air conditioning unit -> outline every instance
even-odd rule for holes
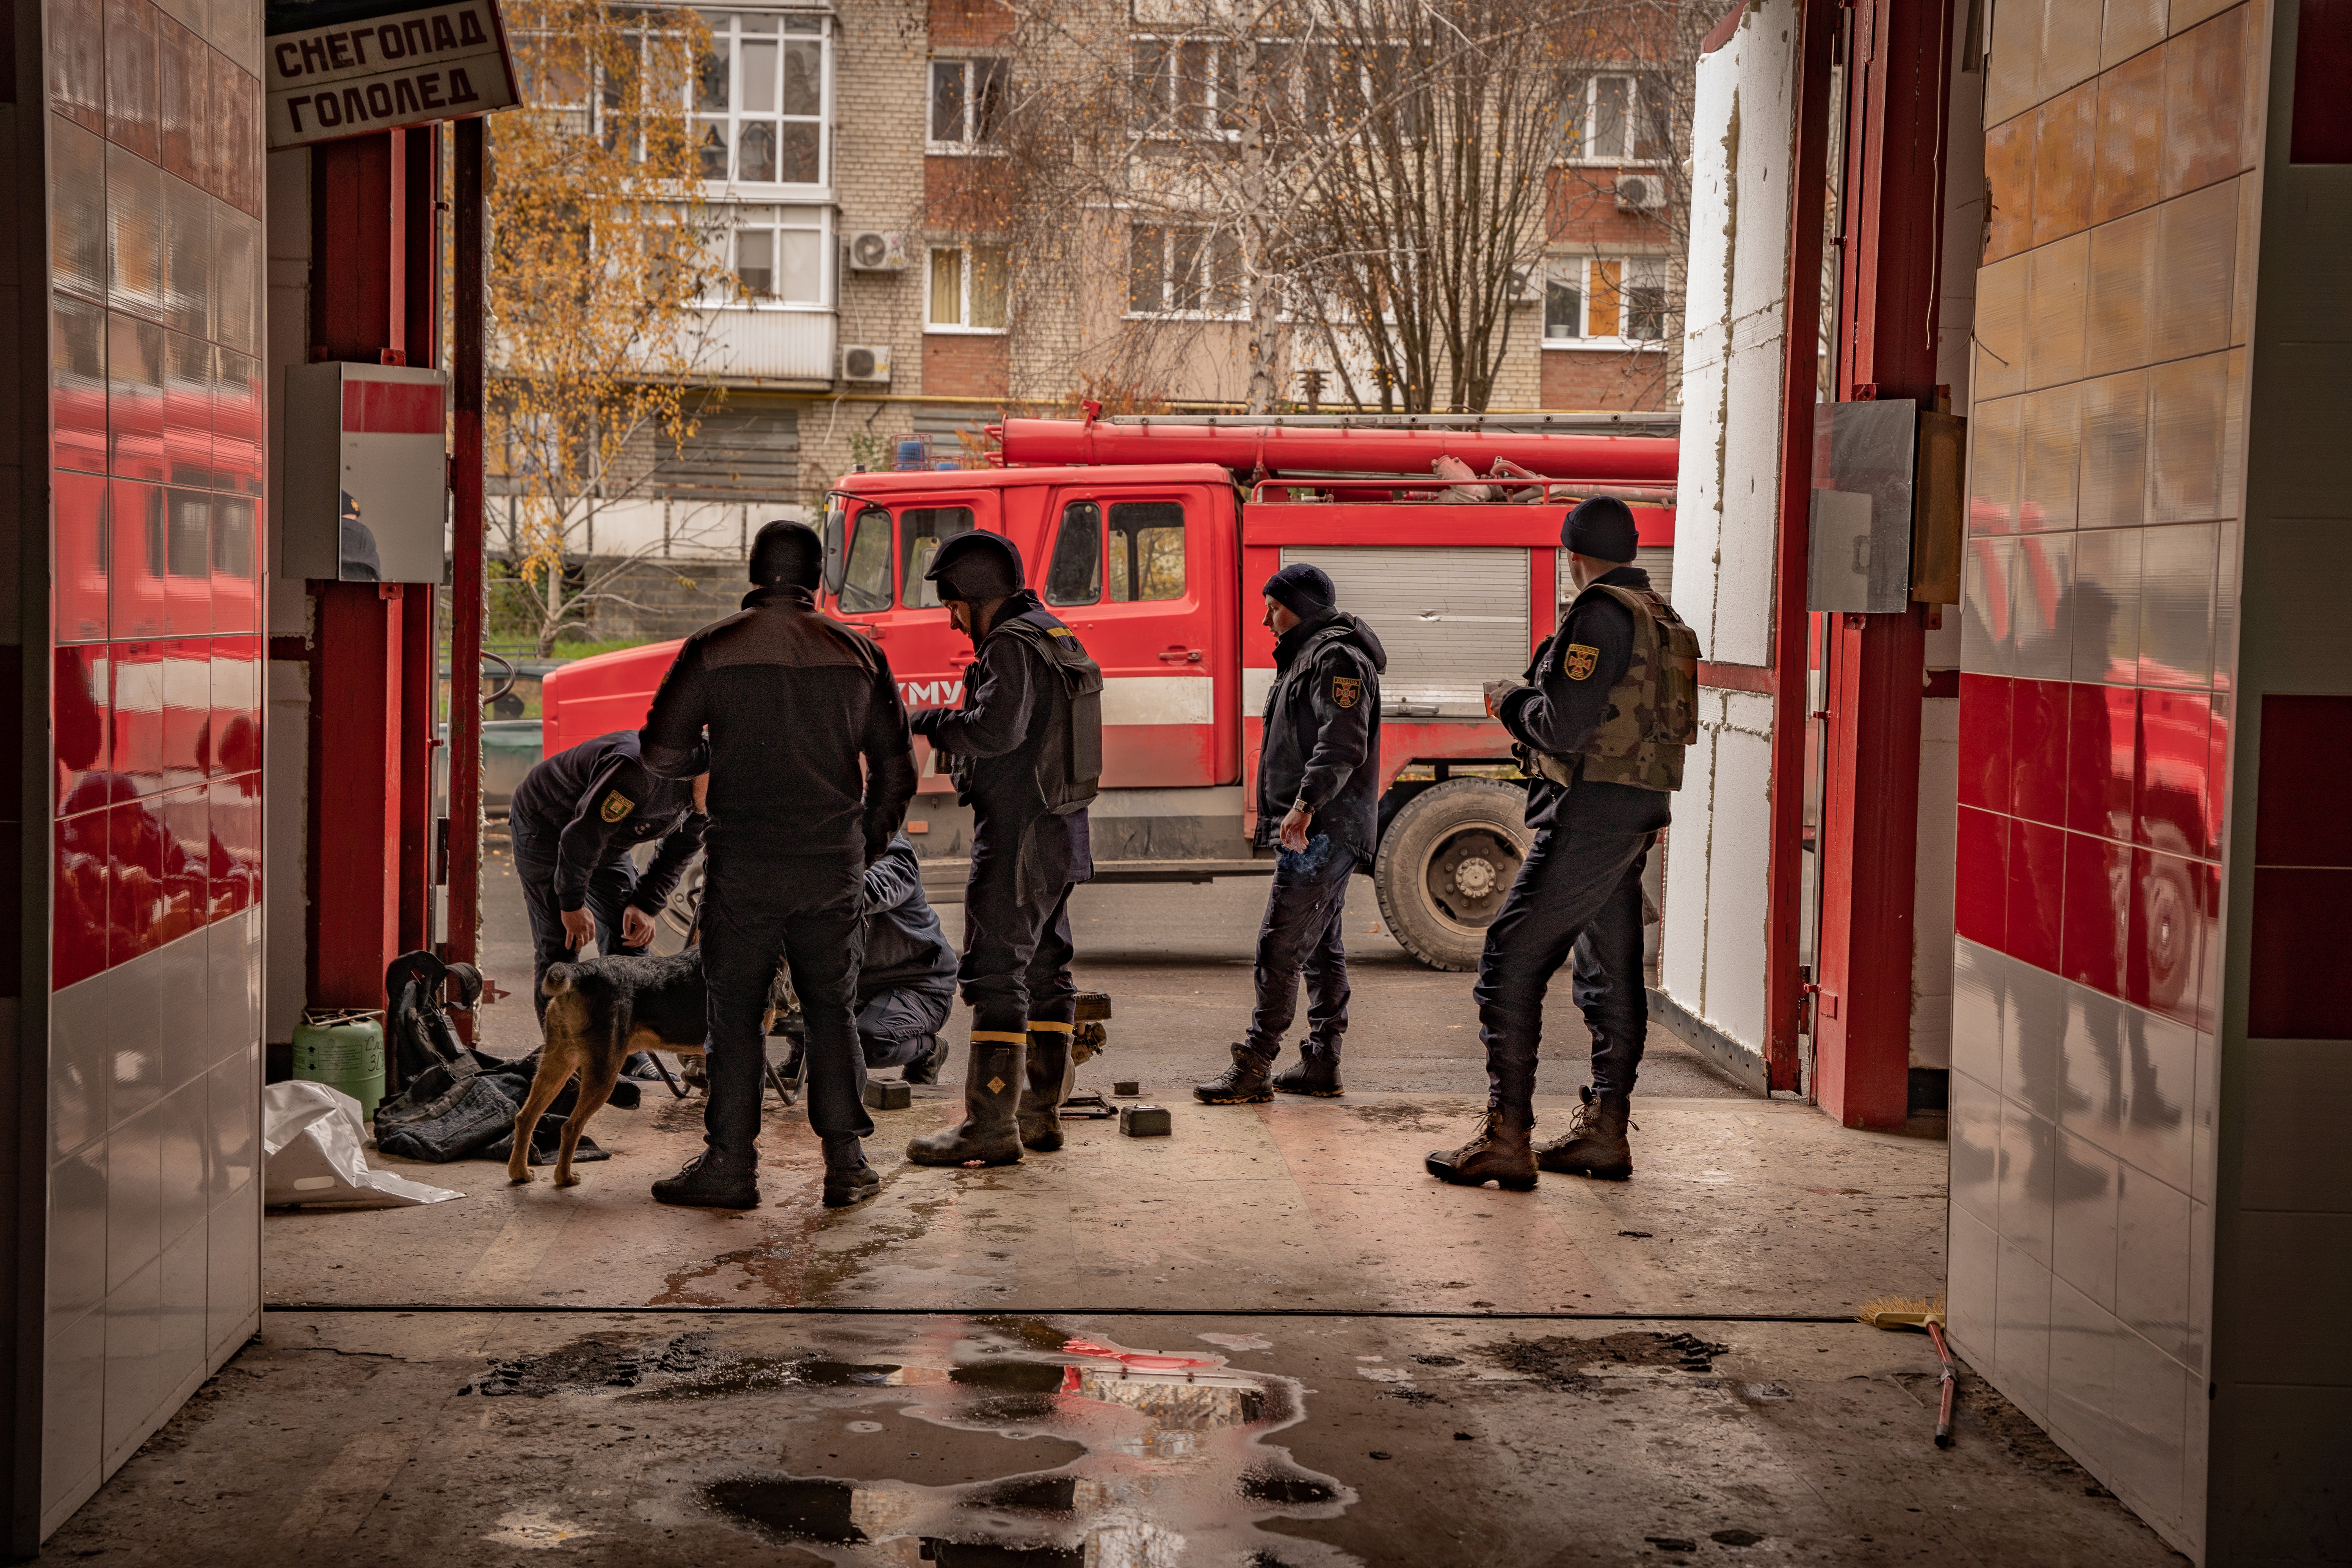
[[[891,348],[886,345],[845,345],[841,352],[842,380],[852,383],[887,384],[891,379]]]
[[[1615,184],[1615,205],[1622,211],[1650,211],[1663,208],[1665,197],[1664,180],[1657,175],[1647,174],[1626,174],[1618,175]]]
[[[904,270],[911,264],[903,233],[878,231],[858,231],[850,236],[846,246],[848,267],[855,271],[878,272]]]

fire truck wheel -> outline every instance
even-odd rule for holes
[[[1384,921],[1407,951],[1434,968],[1460,971],[1475,969],[1486,928],[1499,910],[1532,839],[1524,824],[1525,793],[1516,785],[1480,777],[1444,782],[1418,795],[1397,812],[1380,845],[1372,876]]]

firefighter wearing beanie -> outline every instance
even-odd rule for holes
[[[709,824],[699,931],[708,1022],[706,1152],[652,1188],[657,1202],[742,1209],[759,1204],[756,1144],[766,1063],[763,1016],[780,956],[787,963],[806,1026],[809,1122],[824,1148],[823,1203],[838,1208],[871,1196],[879,1184],[860,1146],[874,1127],[862,1103],[864,1063],[854,1016],[864,936],[863,876],[897,836],[918,784],[903,706],[887,658],[865,635],[816,612],[823,543],[803,523],[769,521],[755,537],[742,611],[688,637],[663,679],[638,739],[645,767],[666,779],[700,771],[707,731]]]
[[[1349,994],[1343,937],[1344,900],[1350,873],[1370,864],[1377,838],[1381,673],[1387,661],[1381,641],[1360,619],[1338,608],[1329,576],[1311,564],[1293,563],[1265,583],[1265,625],[1276,633],[1276,678],[1265,708],[1256,802],[1257,842],[1280,851],[1255,955],[1255,1004],[1245,1039],[1232,1046],[1232,1063],[1217,1079],[1194,1088],[1196,1098],[1211,1105],[1269,1100],[1275,1090],[1328,1097],[1342,1092],[1339,1068]],[[1308,994],[1308,1032],[1296,1066],[1268,1077],[1295,1014],[1302,971]]]
[[[965,1086],[965,1120],[954,1127],[910,1141],[908,1160],[929,1165],[1006,1164],[1063,1146],[1057,1111],[1066,1091],[1076,997],[1067,905],[1072,887],[1092,877],[1087,806],[1099,786],[1101,672],[1074,634],[1025,587],[1019,551],[1000,535],[976,531],[955,535],[941,545],[926,574],[974,647],[960,708],[919,710],[911,726],[940,752],[975,822],[959,979],[973,1016]]]
[[[1446,1183],[1531,1190],[1541,1170],[1620,1181],[1631,1173],[1629,1102],[1646,1036],[1642,876],[1657,832],[1668,825],[1670,795],[1681,784],[1684,748],[1696,740],[1697,640],[1635,567],[1636,525],[1622,501],[1596,497],[1571,510],[1561,531],[1578,595],[1520,681],[1488,684],[1487,705],[1513,736],[1529,789],[1527,819],[1535,839],[1503,907],[1487,931],[1475,989],[1490,1081],[1490,1104],[1475,1133],[1460,1148],[1430,1152],[1425,1169]],[[1545,994],[1555,973],[1572,960],[1573,996],[1592,1035],[1591,1082],[1566,1135],[1534,1147],[1532,1099]]]

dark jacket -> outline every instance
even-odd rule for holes
[[[911,842],[903,833],[893,839],[885,853],[866,868],[864,879],[866,948],[858,979],[858,999],[861,1005],[887,991],[906,986],[952,987],[960,962],[955,949],[945,939],[941,923],[923,893],[919,862]]]
[[[1369,625],[1350,614],[1336,610],[1290,628],[1276,643],[1276,679],[1266,700],[1257,785],[1257,844],[1272,845],[1292,805],[1303,802],[1310,811],[1309,837],[1326,835],[1362,862],[1370,862],[1377,839],[1381,717],[1380,674],[1385,669],[1385,650]]]
[[[1530,685],[1505,695],[1496,716],[1522,745],[1562,758],[1579,757],[1607,714],[1609,692],[1624,675],[1633,655],[1633,616],[1617,598],[1588,589],[1579,595],[1556,631],[1538,651],[1525,676]],[[1578,779],[1566,787],[1531,773],[1526,819],[1529,827],[1573,826],[1604,832],[1645,833],[1666,826],[1670,819],[1670,795],[1658,791]],[[1640,588],[1650,586],[1645,571],[1622,565],[1602,575],[1599,582]],[[1582,677],[1574,675],[1564,654],[1572,646],[1596,650]]]
[[[642,764],[638,733],[622,730],[583,742],[536,764],[513,791],[509,816],[541,837],[556,835],[555,889],[560,909],[575,910],[584,905],[589,878],[599,868],[628,855],[635,846],[657,838],[662,840],[629,902],[649,913],[660,909],[703,840],[708,819],[693,809],[690,782],[656,777]]]
[[[1087,814],[1082,810],[1057,817],[1046,810],[1037,780],[1037,762],[1052,726],[1067,726],[1069,704],[1058,674],[1035,649],[1003,628],[1016,616],[1052,628],[1064,626],[1025,589],[1006,601],[966,670],[961,708],[919,710],[911,726],[950,761],[962,802],[974,808],[977,853],[1020,853],[1024,888],[1085,880],[1092,875]]]
[[[917,784],[904,710],[886,657],[866,636],[816,613],[807,590],[774,587],[747,594],[741,611],[688,637],[662,682],[639,738],[646,767],[666,777],[682,777],[698,766],[697,752],[708,730],[709,839],[714,848],[757,855],[860,856],[862,865],[880,857],[898,832]]]

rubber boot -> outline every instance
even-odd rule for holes
[[[824,1168],[822,1196],[823,1206],[829,1208],[847,1207],[874,1195],[879,1187],[879,1174],[864,1160],[861,1141],[854,1137],[828,1137],[823,1140]]]
[[[1194,1085],[1193,1092],[1198,1100],[1207,1104],[1231,1104],[1265,1102],[1273,1099],[1273,1087],[1267,1073],[1272,1059],[1251,1049],[1245,1043],[1236,1042],[1231,1047],[1232,1062],[1223,1073],[1209,1082]]]
[[[1019,1163],[1023,1154],[1015,1108],[1022,1090],[1025,1038],[984,1038],[976,1034],[969,1047],[965,1089],[966,1118],[955,1127],[909,1141],[907,1158],[918,1164],[948,1166],[976,1163],[990,1166]]]
[[[1302,1047],[1299,1061],[1271,1079],[1273,1089],[1283,1093],[1320,1097],[1336,1097],[1344,1093],[1339,1075],[1339,1058],[1337,1049],[1310,1043]]]
[[[933,1035],[926,1042],[924,1052],[902,1069],[902,1080],[909,1084],[935,1084],[948,1053],[947,1044]]]
[[[1024,1086],[1017,1111],[1021,1142],[1025,1148],[1039,1152],[1057,1152],[1064,1145],[1058,1110],[1066,1091],[1072,1035],[1069,1025],[1059,1028],[1033,1027],[1028,1036]]]
[[[1491,1107],[1483,1115],[1477,1132],[1459,1149],[1433,1151],[1425,1157],[1425,1168],[1431,1175],[1453,1184],[1480,1186],[1496,1180],[1506,1191],[1533,1191],[1538,1182],[1537,1167],[1529,1144],[1533,1117],[1514,1114]]]
[[[1536,1148],[1537,1163],[1543,1171],[1608,1180],[1625,1180],[1633,1169],[1626,1131],[1630,1125],[1628,1096],[1612,1092],[1597,1093],[1588,1086],[1580,1089],[1581,1102],[1565,1136]]]
[[[761,1200],[756,1176],[757,1152],[735,1156],[712,1149],[689,1161],[677,1174],[652,1183],[651,1194],[658,1202],[670,1205],[735,1209],[757,1207]]]

